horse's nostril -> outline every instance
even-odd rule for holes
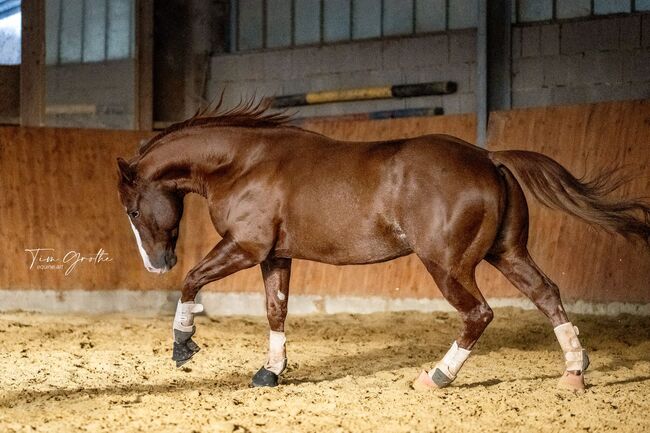
[[[169,267],[170,268],[174,267],[177,262],[177,259],[175,255],[173,255],[168,259],[168,263]]]

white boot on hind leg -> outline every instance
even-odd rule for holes
[[[579,333],[578,328],[568,322],[554,328],[554,332],[563,351],[565,360],[565,371],[558,383],[558,387],[575,391],[584,390],[585,386],[584,377],[584,371],[589,367],[589,359],[578,338]]]
[[[421,390],[435,388],[443,388],[452,383],[464,363],[470,355],[471,351],[461,348],[454,342],[450,349],[439,363],[431,370],[427,373],[423,371],[415,380],[412,387],[417,390]]]
[[[287,365],[286,348],[286,340],[285,333],[271,330],[269,337],[269,351],[267,360],[263,367],[253,376],[252,382],[252,386],[257,387],[274,387],[278,385],[278,379],[280,374],[285,370]]]

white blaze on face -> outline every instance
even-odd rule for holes
[[[129,218],[130,223],[135,236],[139,251],[143,260],[144,265],[149,272],[156,273],[163,273],[165,269],[160,269],[153,266],[150,260],[148,255],[143,246],[140,235],[137,229]]]

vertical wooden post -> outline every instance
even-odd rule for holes
[[[188,117],[194,114],[196,110],[204,105],[205,89],[209,65],[210,54],[210,46],[212,39],[211,34],[214,30],[212,18],[213,10],[215,6],[212,2],[208,2],[201,0],[191,0],[187,2],[188,6],[188,20],[189,34],[186,51],[187,59],[187,64],[185,74],[185,116]]]
[[[134,109],[134,129],[141,130],[153,130],[153,24],[154,18],[153,13],[154,9],[153,0],[136,0],[135,21],[135,45],[136,49],[135,62],[135,86]]]
[[[487,58],[487,46],[488,42],[487,27],[487,0],[478,0],[477,45],[476,56],[477,78],[475,91],[477,111],[477,145],[481,147],[486,147],[488,115],[489,111],[488,104],[487,67],[488,69]]]
[[[45,0],[31,0],[22,2],[21,10],[22,14],[21,63],[20,70],[20,120],[22,126],[43,126],[45,122],[45,92],[46,88],[45,65]]]
[[[487,17],[488,22],[487,29],[487,70],[488,92],[488,112],[499,110],[509,110],[511,106],[511,33],[513,0],[508,0],[488,2]]]

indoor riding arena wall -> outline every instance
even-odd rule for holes
[[[0,267],[0,310],[71,311],[173,311],[185,273],[212,248],[219,238],[211,225],[204,200],[197,196],[188,196],[177,250],[179,261],[175,269],[161,277],[145,271],[128,220],[118,198],[116,158],[134,156],[140,141],[150,133],[99,130],[4,127],[0,129],[0,241],[4,266]],[[560,107],[524,109],[490,114],[488,150],[519,149],[539,151],[557,160],[578,177],[619,165],[634,179],[615,194],[626,196],[650,196],[650,100]],[[590,227],[559,212],[545,209],[528,195],[531,218],[529,250],[541,268],[557,283],[569,308],[583,312],[618,312],[650,313],[650,253],[640,245]],[[450,309],[423,266],[413,255],[382,264],[338,267],[296,260],[292,270],[290,309],[296,313]],[[380,120],[306,120],[300,126],[337,138],[356,140],[386,139],[442,132],[474,142],[476,128],[474,115],[446,116]],[[202,291],[206,311],[217,314],[263,314],[263,288],[259,269],[255,267],[206,286]],[[492,305],[532,306],[498,272],[484,262],[477,271],[479,286]],[[68,272],[71,261],[60,269],[43,262],[32,263],[32,249],[50,249],[39,256],[74,257],[75,251],[87,257],[103,250],[110,261],[81,262]]]

